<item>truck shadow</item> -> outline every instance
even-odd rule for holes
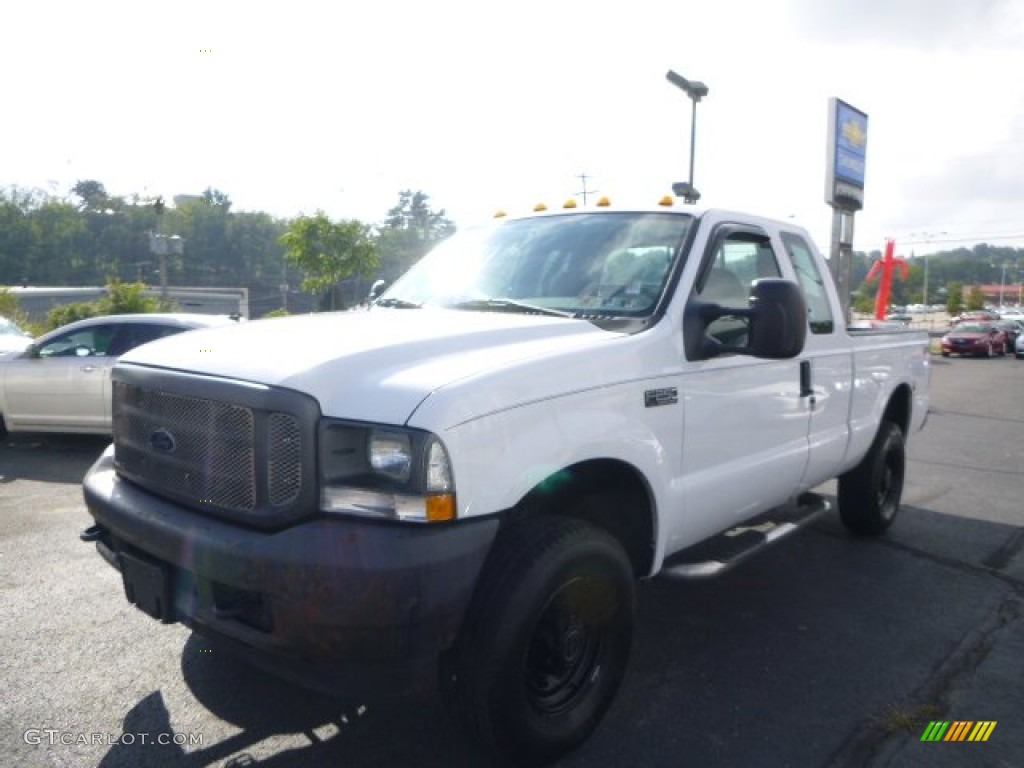
[[[137,703],[124,718],[123,733],[163,734],[167,745],[116,744],[105,755],[100,768],[133,768],[146,765],[191,768],[200,766],[302,768],[312,765],[470,767],[480,765],[470,757],[453,725],[449,723],[438,695],[364,702],[311,692],[256,670],[199,634],[192,633],[184,647],[181,661],[185,682],[200,704],[216,717],[239,731],[216,742],[205,736],[202,744],[187,744],[193,734],[176,734],[161,694],[156,691]]]
[[[878,744],[902,738],[912,751],[927,720],[949,707],[936,683],[969,636],[1011,602],[1024,603],[1007,579],[990,571],[1020,554],[1020,528],[905,507],[888,539],[860,539],[847,536],[838,523],[828,518],[713,581],[683,582],[656,579],[639,585],[636,641],[626,681],[602,725],[587,743],[559,764],[563,768],[609,766],[866,765]],[[298,768],[317,764],[361,768],[478,766],[436,694],[401,700],[363,701],[314,694],[255,670],[195,633],[186,642],[181,661],[185,681],[199,704],[238,733],[196,747],[116,745],[103,757],[102,768],[137,766],[198,766]],[[139,701],[124,718],[124,733],[171,733],[173,720],[158,691]],[[912,549],[903,539],[931,530],[928,553]],[[930,549],[940,539],[962,555],[967,543],[967,563]]]
[[[19,479],[67,484],[80,484],[88,469],[111,442],[110,436],[37,433],[17,433],[0,437],[0,484],[9,483]]]

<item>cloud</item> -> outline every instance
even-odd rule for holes
[[[828,0],[793,0],[794,18],[797,30],[807,38],[846,44],[866,43],[902,46],[926,50],[938,48],[967,49],[1019,45],[1024,31],[1024,13],[1018,0]]]

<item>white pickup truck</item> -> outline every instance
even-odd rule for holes
[[[543,765],[573,749],[598,725],[624,676],[632,638],[635,580],[663,574],[687,579],[713,575],[829,508],[815,487],[836,477],[839,516],[854,534],[881,534],[901,504],[905,440],[924,425],[928,409],[930,360],[927,336],[911,331],[847,331],[827,265],[803,229],[737,212],[674,205],[668,200],[650,209],[572,208],[509,218],[453,235],[401,278],[366,311],[291,317],[185,334],[143,346],[124,356],[113,372],[113,442],[84,479],[84,496],[94,524],[82,533],[122,575],[127,599],[163,622],[180,621],[282,676],[343,693],[402,691],[437,683],[487,762]]]

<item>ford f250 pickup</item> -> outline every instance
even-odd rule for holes
[[[348,695],[439,686],[473,743],[495,763],[544,764],[574,749],[598,726],[628,668],[636,580],[658,576],[698,578],[714,575],[825,512],[832,496],[814,490],[834,477],[840,520],[856,535],[882,534],[898,511],[905,474],[905,440],[923,426],[928,411],[930,358],[926,335],[906,330],[848,331],[828,267],[806,232],[793,224],[730,211],[673,206],[668,200],[649,209],[575,208],[505,218],[452,235],[391,286],[368,310],[271,319],[160,340],[126,354],[113,371],[113,443],[88,472],[83,494],[94,523],[82,535],[121,573],[127,599],[162,622],[181,622],[281,676]]]

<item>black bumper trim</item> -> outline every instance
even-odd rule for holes
[[[106,533],[98,543],[116,554],[104,558],[117,567],[116,552],[137,550],[174,568],[176,619],[205,634],[244,646],[252,660],[286,677],[306,682],[287,670],[302,670],[308,678],[320,669],[344,686],[346,668],[362,680],[373,667],[386,673],[388,693],[424,688],[436,681],[437,656],[454,642],[479,574],[498,529],[498,517],[440,525],[399,525],[324,516],[274,532],[247,529],[203,515],[152,495],[115,475],[110,449],[99,458],[84,479],[83,494],[90,513]],[[247,624],[217,609],[217,591],[257,595],[270,616],[266,628]]]

